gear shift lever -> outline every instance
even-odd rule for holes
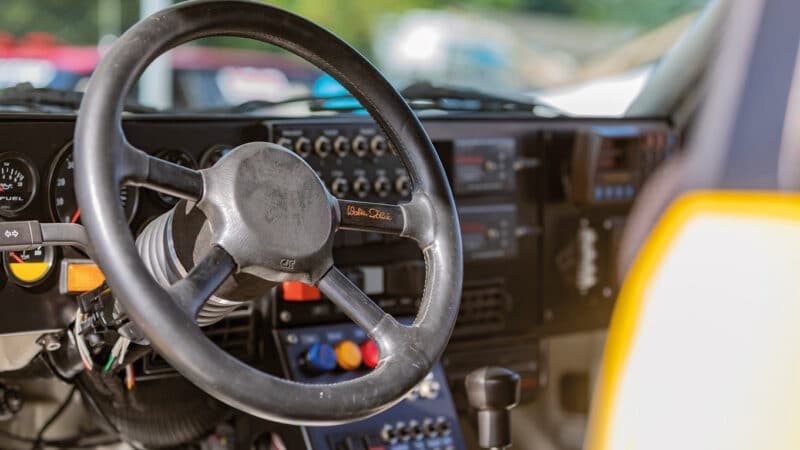
[[[472,372],[465,378],[466,389],[470,406],[478,412],[478,437],[480,447],[488,449],[504,449],[511,446],[511,432],[510,411],[520,400],[520,378],[518,374],[507,369],[496,367],[485,367]]]

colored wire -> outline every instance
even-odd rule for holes
[[[76,312],[75,322],[73,332],[74,337],[78,351],[85,369],[88,371],[92,370],[94,366],[94,362],[84,339],[81,333],[82,331],[82,316],[79,308]]]
[[[122,365],[124,361],[126,355],[131,341],[125,337],[121,337],[122,341],[118,354],[115,357],[118,365]]]
[[[55,411],[40,429],[32,446],[32,450],[37,450],[42,448],[44,435],[47,430],[65,411],[73,398],[77,388],[73,385],[67,396]]]
[[[109,355],[109,358],[103,369],[104,372],[108,372],[114,360],[114,356],[113,355]]]
[[[125,380],[126,386],[128,391],[132,390],[135,384],[135,378],[134,373],[133,366],[134,365],[130,364],[126,366],[126,373]]]
[[[108,372],[116,360],[120,365],[124,358],[124,356],[131,341],[121,335],[115,343],[110,352],[108,361],[106,363],[102,371]]]

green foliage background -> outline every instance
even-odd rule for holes
[[[637,24],[645,28],[657,25],[702,6],[708,0],[459,0],[270,0],[269,2],[306,16],[331,29],[356,47],[368,51],[372,34],[381,31],[374,28],[382,15],[422,8],[448,8],[458,10],[489,10],[518,11],[532,14],[541,13],[565,16],[583,20],[607,23]],[[3,10],[0,14],[0,30],[9,32],[19,37],[29,31],[48,31],[67,43],[93,45],[99,38],[99,3],[110,0],[3,0]],[[138,18],[139,0],[118,0],[120,18],[119,22],[123,29],[133,24]],[[240,47],[250,47],[254,45],[242,40],[213,39],[207,44]]]

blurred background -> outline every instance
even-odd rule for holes
[[[422,80],[438,85],[468,87],[537,97],[572,116],[620,116],[644,85],[652,69],[689,26],[706,0],[351,0],[277,0],[269,2],[307,17],[327,27],[365,54],[399,88]],[[176,2],[163,0],[4,0],[0,23],[0,88],[28,82],[35,86],[82,91],[104,50],[137,19]],[[336,93],[336,84],[311,65],[276,48],[243,39],[211,38],[179,47],[152,64],[133,94],[140,103],[162,109],[181,110],[209,110],[252,100],[281,101],[292,97]],[[292,105],[281,114],[308,114],[303,105]]]

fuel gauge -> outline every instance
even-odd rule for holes
[[[3,264],[7,275],[10,280],[23,287],[33,287],[45,280],[52,271],[54,266],[54,249],[51,247],[39,247],[31,250],[17,251],[12,251],[3,253]]]
[[[28,206],[36,193],[38,182],[38,173],[26,156],[15,153],[2,153],[0,157],[0,215],[7,217],[14,216]]]

